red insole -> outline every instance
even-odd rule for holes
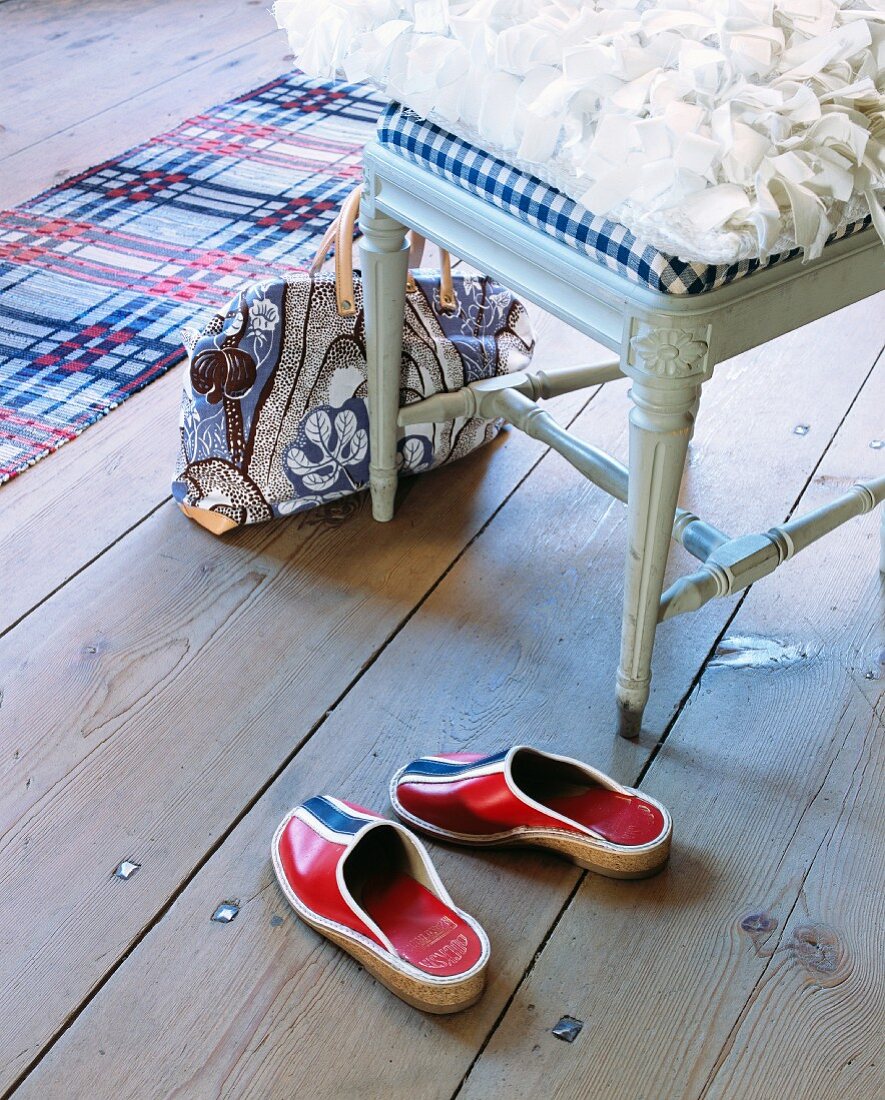
[[[482,953],[482,944],[472,927],[416,880],[403,872],[381,873],[368,878],[361,892],[361,905],[390,940],[401,957],[428,974],[439,976],[450,976],[467,972],[479,959]]]
[[[661,835],[664,827],[664,817],[656,807],[638,797],[626,795],[601,787],[594,787],[580,793],[540,799],[550,809],[589,828],[610,842],[625,845],[641,845],[652,841]]]

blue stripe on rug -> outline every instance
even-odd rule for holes
[[[68,180],[11,211],[0,213],[0,485],[72,438],[184,357],[179,331],[186,325],[197,327],[243,283],[303,269],[344,197],[360,178],[362,149],[385,102],[366,88],[314,81],[295,71],[181,123],[178,127]]]

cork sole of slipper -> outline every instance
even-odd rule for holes
[[[522,837],[502,841],[498,847],[527,847],[544,848],[567,858],[580,867],[611,878],[624,879],[639,879],[651,877],[663,870],[669,860],[671,840],[669,833],[660,843],[641,853],[628,853],[624,854],[603,849],[597,849],[579,841],[575,842],[565,837],[538,837],[533,839]]]
[[[322,936],[328,939],[360,963],[367,971],[396,996],[412,1007],[431,1014],[450,1014],[469,1008],[479,1000],[484,989],[486,977],[486,967],[461,981],[438,985],[422,982],[402,972],[392,964],[387,964],[372,951],[353,939],[312,919],[300,908],[295,907],[300,918]]]
[[[450,1014],[469,1008],[479,1000],[485,987],[487,964],[467,975],[463,979],[438,982],[425,981],[402,969],[393,962],[379,956],[377,952],[337,927],[318,917],[300,901],[287,881],[277,850],[278,835],[271,849],[271,858],[279,885],[288,902],[301,920],[319,934],[328,939],[356,960],[374,977],[396,996],[412,1007],[431,1014]],[[456,911],[459,917],[465,917],[463,913]]]
[[[518,847],[547,849],[565,857],[584,869],[612,878],[627,879],[639,879],[653,876],[661,871],[669,860],[672,833],[670,829],[657,842],[643,846],[638,850],[612,845],[596,845],[581,838],[575,838],[553,831],[534,829],[523,829],[511,836],[497,837],[491,840],[470,838],[431,826],[409,813],[391,791],[391,802],[396,813],[413,828],[434,839],[462,846],[492,848]]]

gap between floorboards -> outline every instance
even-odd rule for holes
[[[143,87],[136,93],[106,105],[99,111],[84,116],[74,125],[78,126],[96,119],[161,87],[165,81]],[[217,64],[219,60],[279,33],[275,28],[265,33],[246,40],[236,46],[217,54],[212,55],[192,66],[192,70],[196,71],[210,64]],[[71,129],[70,125],[42,137],[38,140],[22,146],[0,157],[0,163],[33,149],[58,137]],[[9,0],[0,0],[1,4]]]
[[[127,948],[47,1041],[39,1053],[0,1096],[0,1100],[8,1100],[32,1073],[147,936],[164,918],[179,897],[273,785],[307,744],[321,728],[446,578],[466,553],[482,535],[511,498],[516,494],[550,453],[550,448],[544,448],[523,476],[502,499],[471,538],[467,541],[407,613],[361,666],[358,672],[259,789],[218,835],[214,844],[209,848],[171,892],[166,902],[145,925]],[[594,389],[565,424],[571,427],[603,389],[601,384]],[[118,543],[143,522],[147,515],[114,543]]]
[[[542,939],[530,962],[483,1041],[450,1099],[457,1100],[470,1076],[507,1014],[513,1002],[531,975],[545,948],[563,919],[589,872],[583,871]],[[744,590],[710,647],[690,685],[678,703],[671,718],[641,769],[633,786],[639,787],[670,734],[675,727],[691,695],[694,691],[754,585]],[[792,516],[801,502],[822,462],[831,449],[849,414],[861,396],[885,351],[883,345],[863,380],[798,493],[783,522]],[[743,1016],[743,1010],[717,1056],[717,1067],[728,1043]],[[751,1002],[765,975],[764,971],[750,992],[747,1003]],[[782,936],[799,896],[783,925]],[[696,1100],[703,1100],[706,1084]]]

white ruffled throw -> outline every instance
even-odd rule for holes
[[[277,0],[273,12],[290,39],[302,68],[311,76],[371,82],[431,121],[553,185],[591,211],[618,221],[656,248],[687,260],[719,264],[801,247],[808,259],[820,254],[830,233],[869,214],[885,241],[882,201],[885,188],[885,0],[453,0]]]

